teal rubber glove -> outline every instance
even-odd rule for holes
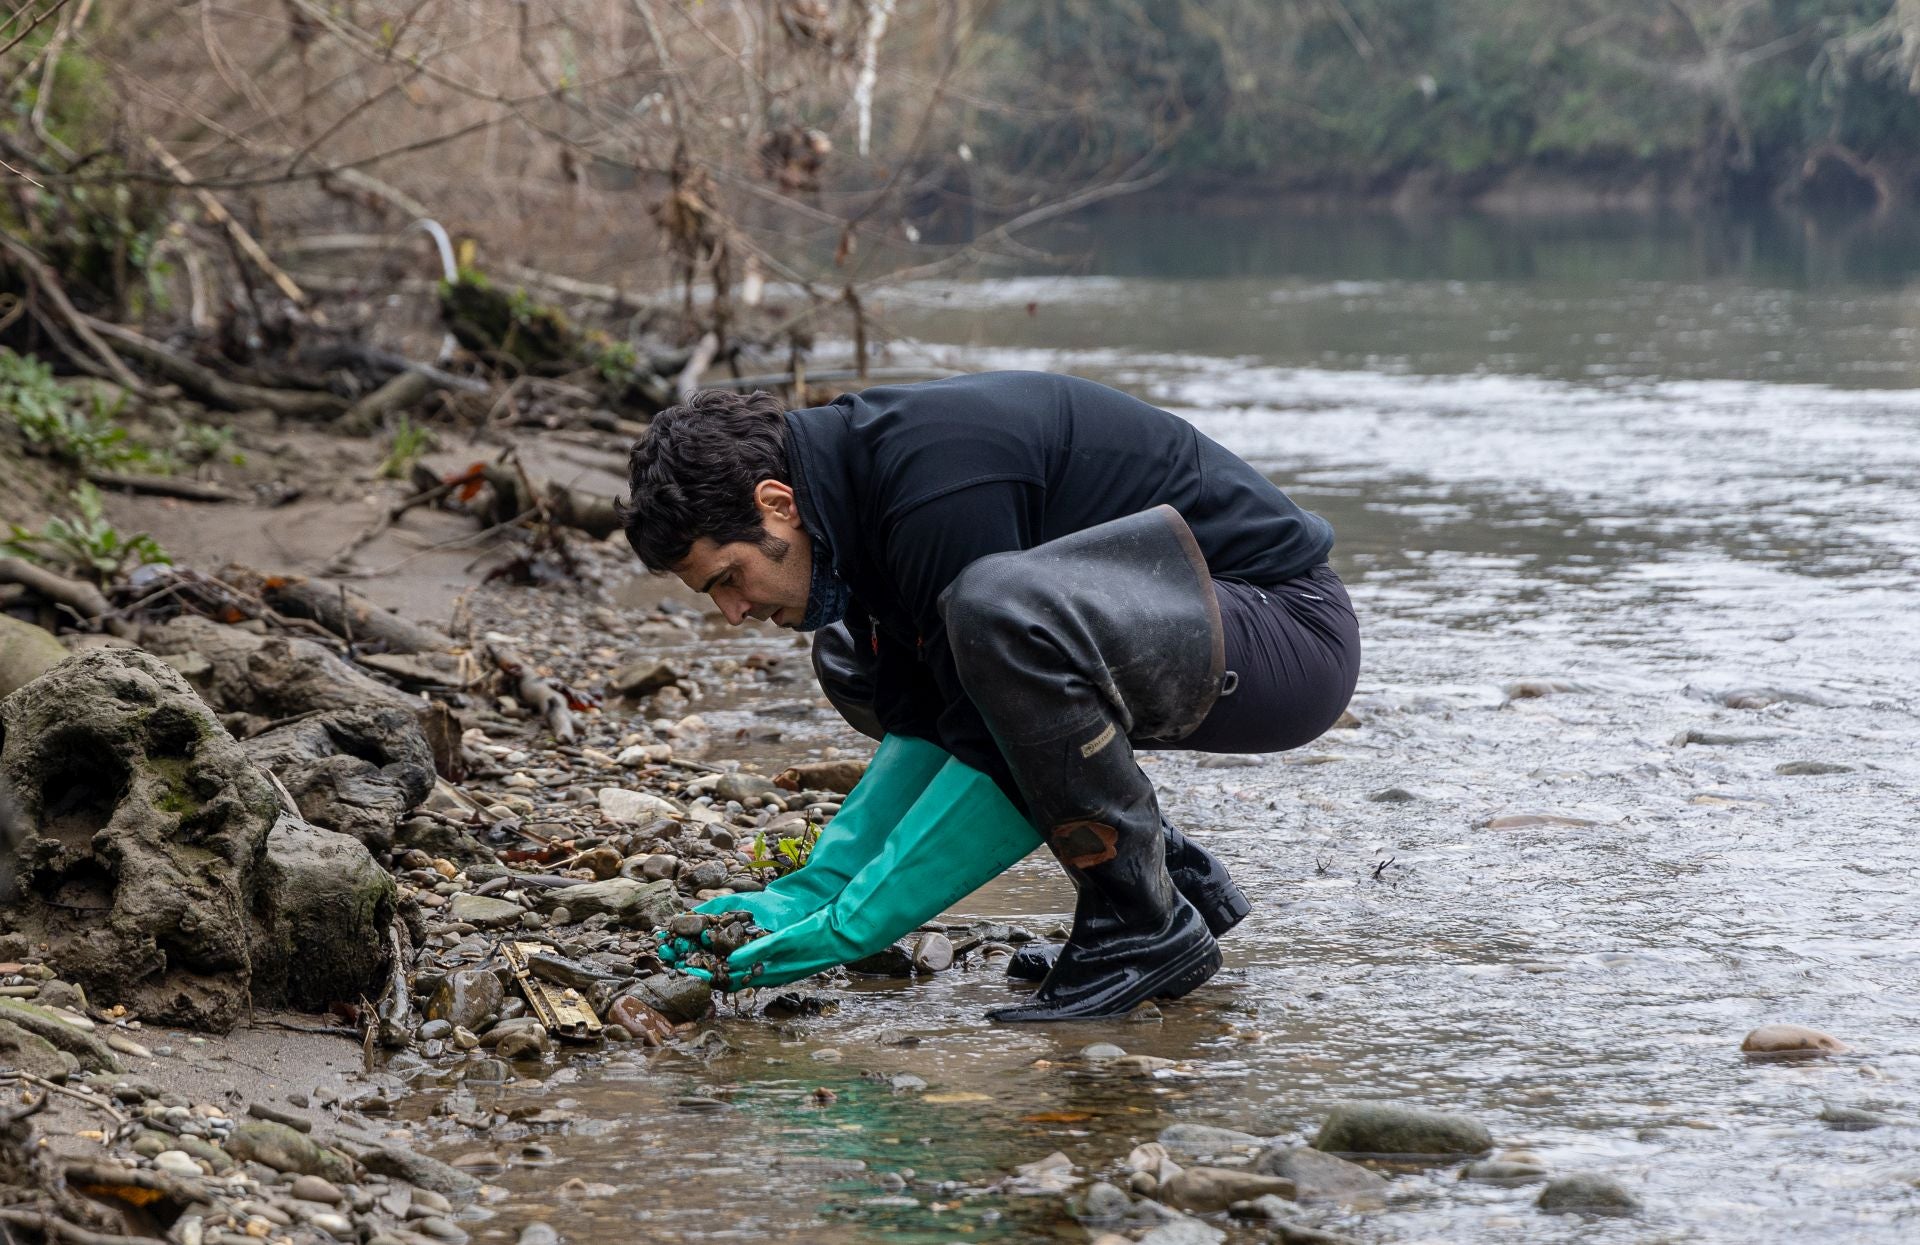
[[[956,759],[949,759],[888,837],[883,847],[827,906],[801,921],[739,949],[729,957],[726,990],[782,985],[879,951],[1012,866],[1041,844],[1039,835],[990,778]]]
[[[721,896],[699,905],[694,911],[709,915],[742,910],[750,912],[759,928],[776,931],[798,923],[828,905],[860,870],[880,852],[892,830],[949,759],[949,755],[935,744],[913,737],[889,734],[881,742],[866,771],[821,834],[804,866],[773,881],[761,892]]]

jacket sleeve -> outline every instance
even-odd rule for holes
[[[885,732],[938,742],[938,721],[944,700],[913,644],[890,635],[874,623],[870,631],[874,655],[874,713]]]
[[[961,687],[938,606],[939,596],[968,564],[989,554],[1032,547],[1036,542],[1035,489],[1021,481],[995,481],[962,488],[914,508],[897,521],[888,540],[886,565],[902,600],[913,614],[920,633],[919,664],[937,696],[938,714],[933,740],[954,756],[993,778],[1018,808],[1026,807],[1003,757],[979,713]]]

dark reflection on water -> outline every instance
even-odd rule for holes
[[[1211,217],[1181,212],[1135,212],[1123,205],[1108,213],[1060,227],[1041,242],[1056,254],[1080,256],[1084,269],[1104,275],[1157,280],[1223,278],[1422,281],[1685,282],[1727,280],[1791,288],[1900,285],[1920,274],[1920,215],[1892,213],[1882,217],[1821,218],[1768,213],[1626,214],[1538,217],[1489,216],[1467,213],[1387,213],[1363,211],[1311,216],[1246,213]]]

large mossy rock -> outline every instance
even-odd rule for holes
[[[383,939],[370,934],[365,920],[340,935],[374,942],[346,956],[333,936],[302,942],[285,932],[289,923],[307,918],[311,897],[293,895],[286,878],[319,873],[274,862],[268,841],[280,817],[279,800],[269,781],[177,671],[158,658],[134,649],[77,654],[0,703],[0,785],[10,786],[18,803],[18,841],[11,851],[18,892],[0,920],[48,947],[48,960],[102,1005],[123,1004],[145,1020],[225,1032],[246,1016],[250,1003],[284,1003],[293,984],[315,978],[343,985],[337,998],[377,992]],[[327,868],[363,887],[361,906],[391,904],[391,880],[376,888],[368,871],[379,872],[358,842],[341,838],[340,853],[359,853],[350,866],[335,857]]]
[[[223,714],[242,714],[272,721],[320,711],[365,709],[388,706],[414,713],[421,707],[418,699],[369,677],[315,642],[286,636],[261,635],[196,616],[185,616],[142,629],[141,646],[193,671],[189,681],[208,703]]]
[[[362,997],[377,997],[388,962],[388,935],[395,913],[398,892],[393,878],[374,861],[363,842],[282,814],[270,832],[255,894],[255,998],[262,1002],[284,1002],[299,1008],[317,1009]]]
[[[431,794],[436,776],[432,751],[414,713],[396,708],[383,707],[320,713],[255,736],[241,745],[254,761],[280,778],[306,819],[323,828],[348,835],[379,851],[392,847],[397,823]]]
[[[1436,1157],[1487,1153],[1494,1143],[1486,1127],[1470,1116],[1384,1102],[1354,1102],[1333,1107],[1312,1143],[1314,1149],[1335,1154]]]

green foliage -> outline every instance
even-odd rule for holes
[[[126,429],[113,422],[118,412],[96,396],[84,401],[73,389],[55,380],[49,365],[0,346],[0,412],[9,415],[29,446],[36,452],[82,470],[104,470],[149,459],[146,449],[130,442]]]
[[[777,876],[783,876],[805,865],[818,841],[821,831],[820,825],[809,821],[799,836],[780,837],[769,851],[765,834],[756,834],[745,867],[761,871],[771,871]]]
[[[389,439],[388,454],[378,470],[382,478],[405,479],[414,462],[434,445],[433,433],[428,429],[415,424],[403,414],[394,427]]]
[[[99,492],[85,483],[69,496],[75,511],[52,518],[37,532],[12,523],[9,539],[0,542],[0,555],[20,557],[69,573],[79,573],[104,584],[130,568],[148,564],[171,565],[171,559],[150,535],[145,533],[123,534],[105,517]]]
[[[638,354],[632,343],[600,340],[601,334],[589,334],[590,344],[594,349],[592,364],[597,373],[609,384],[620,384],[630,380],[640,364]]]
[[[218,462],[243,467],[247,461],[244,454],[235,449],[236,434],[230,425],[191,424],[174,439],[171,453],[187,464],[195,465]]]
[[[1892,0],[1704,0],[1688,5],[1580,0],[1373,0],[1280,4],[1267,0],[1137,0],[1122,6],[1091,0],[1039,0],[994,11],[977,65],[985,98],[1021,98],[1023,112],[981,111],[966,138],[1002,173],[1028,179],[1120,165],[1171,139],[1168,158],[1184,174],[1361,188],[1417,170],[1471,178],[1529,165],[1569,169],[1658,164],[1708,175],[1759,168],[1790,182],[1809,148],[1836,141],[1868,159],[1920,157],[1920,97],[1899,49],[1910,29],[1878,26]],[[1058,123],[1031,120],[1043,108],[1059,114]]]

